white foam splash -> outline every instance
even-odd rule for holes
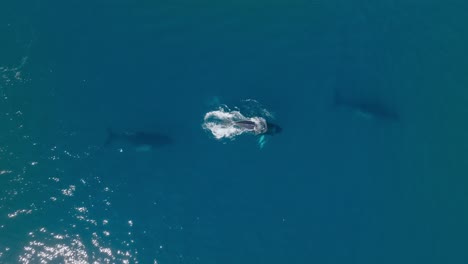
[[[239,135],[246,133],[260,134],[265,132],[267,127],[265,118],[259,117],[247,117],[243,115],[240,111],[231,111],[226,107],[221,107],[217,110],[211,111],[205,114],[204,118],[204,122],[202,126],[204,129],[210,131],[216,139],[221,139],[225,138],[232,139]],[[240,121],[251,121],[256,124],[254,130],[247,129],[242,127],[234,123]]]

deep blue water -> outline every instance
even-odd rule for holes
[[[468,112],[468,53],[467,4],[462,2],[420,1],[222,1],[35,1],[0,3],[0,263],[404,263],[468,263],[468,179],[468,127],[466,123]],[[201,127],[205,113],[213,109],[216,100],[233,107],[245,99],[255,99],[274,113],[284,132],[269,139],[264,149],[259,149],[255,137],[246,135],[224,144],[215,140]],[[153,131],[173,137],[175,143],[146,153],[103,146],[109,126],[117,131]],[[356,113],[356,105],[341,107],[334,104],[334,93],[338,90],[352,102],[363,100],[391,107],[398,113],[398,120],[374,119]]]

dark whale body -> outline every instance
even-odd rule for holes
[[[234,122],[239,126],[250,130],[254,130],[256,125],[255,122],[246,120],[244,121],[240,121]]]
[[[282,132],[282,128],[280,126],[270,122],[267,122],[267,129],[265,133],[261,133],[263,134],[268,135],[274,135]],[[247,120],[242,120],[244,121],[240,121],[234,122],[239,126],[250,130],[254,130],[256,125],[255,122]]]
[[[108,130],[108,135],[104,146],[108,146],[117,142],[122,143],[133,146],[140,150],[148,150],[168,145],[173,143],[173,140],[169,137],[165,135],[157,133],[139,132],[131,133],[127,132],[121,133],[116,133],[109,129]]]
[[[396,121],[400,119],[400,117],[397,111],[389,106],[377,100],[366,100],[357,98],[346,98],[341,95],[335,91],[334,103],[335,105],[350,109],[361,115],[369,118],[390,121]]]

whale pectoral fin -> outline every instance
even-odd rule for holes
[[[135,150],[137,152],[145,152],[152,151],[152,146],[150,145],[139,145],[141,146],[137,146]]]
[[[265,145],[267,140],[266,139],[265,135],[261,135],[258,140],[258,144],[260,149],[262,149]]]
[[[356,110],[355,112],[356,116],[366,119],[370,120],[375,118],[375,116],[368,112],[360,110]]]

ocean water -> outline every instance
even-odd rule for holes
[[[467,4],[462,1],[242,1],[140,1],[114,0],[80,1],[35,0],[0,2],[0,263],[227,263],[468,263],[468,122],[468,54]],[[242,135],[231,141],[218,141],[202,129],[203,115],[222,104],[234,107],[247,99],[255,99],[273,114],[284,132],[271,137],[261,150],[254,135]],[[174,139],[172,144],[146,152],[112,146],[103,147],[109,127],[116,131],[145,131],[162,133]],[[359,114],[359,100],[392,108],[398,115],[397,120]],[[337,90],[349,99],[348,105],[336,105],[333,98]]]

